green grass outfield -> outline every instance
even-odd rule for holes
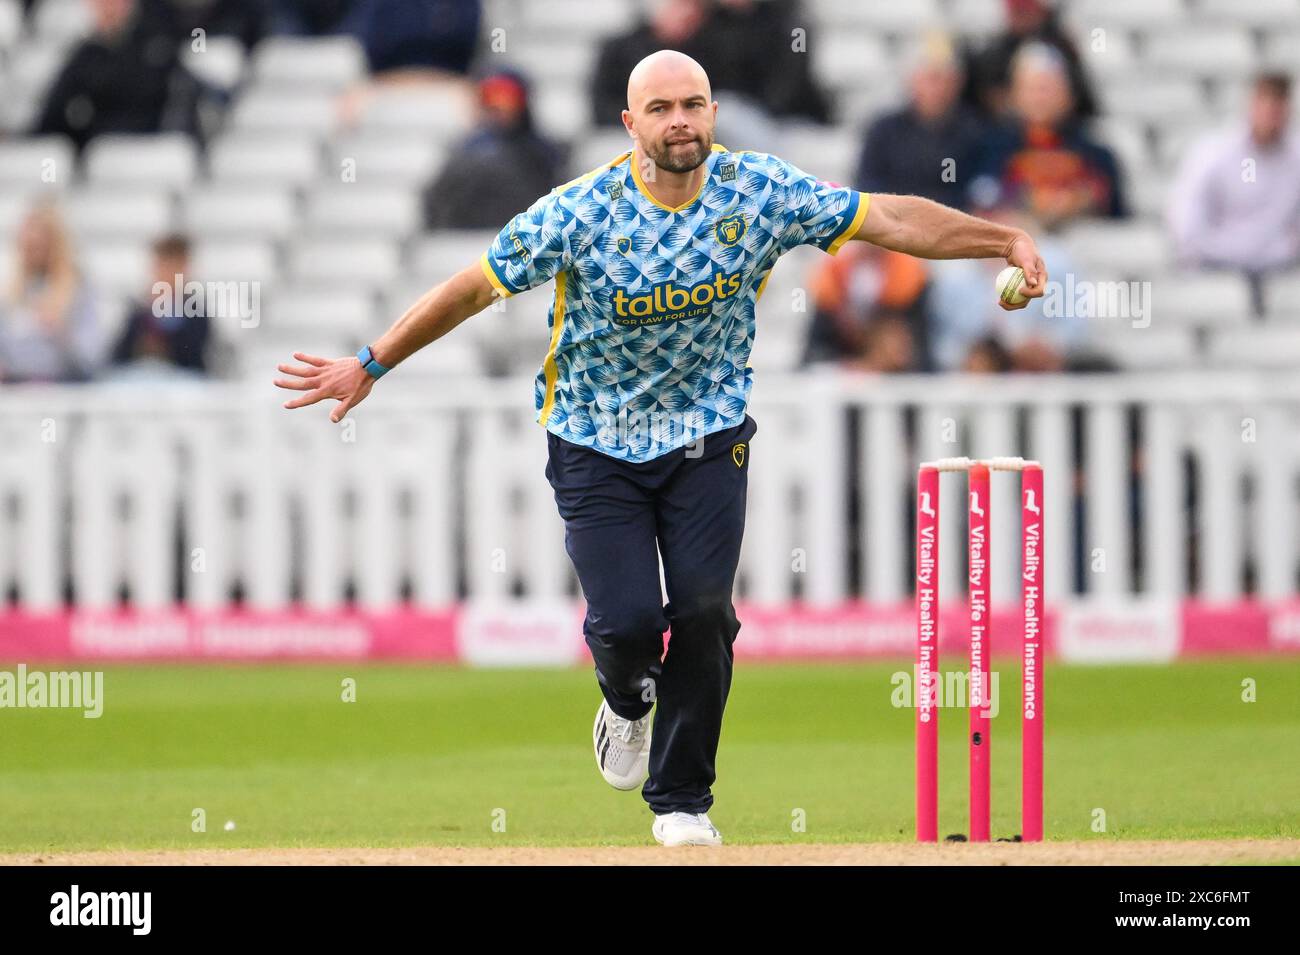
[[[589,737],[598,694],[591,670],[467,670],[448,667],[315,665],[128,667],[106,669],[104,716],[92,721],[77,711],[0,709],[0,851],[176,847],[647,844],[651,818],[638,792],[616,792],[599,780]],[[1256,658],[1128,667],[1049,666],[1046,673],[1047,833],[1054,839],[1300,837],[1300,661]],[[913,711],[891,706],[891,676],[907,664],[800,665],[742,664],[737,671],[723,735],[713,817],[730,843],[902,841],[912,837]],[[1015,661],[1002,661],[1001,714],[993,722],[994,831],[999,837],[1019,830],[1019,730]],[[965,831],[965,709],[943,710],[941,833]],[[340,702],[343,678],[357,680],[357,703]],[[195,808],[206,810],[206,833],[190,831]],[[1257,702],[1241,700],[1245,679],[1255,680]],[[1106,812],[1106,836],[1092,830],[1096,810]],[[495,810],[505,810],[506,832],[492,831]],[[791,829],[796,809],[804,812],[806,832]]]

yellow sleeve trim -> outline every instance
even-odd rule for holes
[[[829,254],[835,255],[843,245],[854,237],[861,227],[866,217],[870,202],[870,194],[863,192],[859,192],[858,207],[852,219],[842,232],[833,240],[827,250]]]
[[[486,251],[480,258],[480,265],[484,274],[496,290],[504,297],[511,297],[514,293],[505,286],[488,259]]]

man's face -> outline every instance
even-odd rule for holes
[[[133,11],[135,0],[91,0],[91,7],[97,31],[102,34],[114,34],[126,23]]]
[[[946,115],[956,102],[960,89],[961,73],[954,68],[937,64],[920,66],[912,76],[912,93],[914,106],[923,118],[934,119]]]
[[[643,150],[659,168],[676,173],[689,172],[703,163],[712,150],[717,104],[709,101],[707,88],[688,82],[663,84],[639,97],[634,109],[624,113],[625,123],[629,123],[629,131],[640,141]]]
[[[156,253],[154,259],[154,281],[171,286],[175,281],[175,275],[185,276],[188,270],[188,261],[186,256],[172,253]],[[188,281],[184,277],[181,281]]]
[[[1289,101],[1270,88],[1258,86],[1253,93],[1250,106],[1250,124],[1252,135],[1256,142],[1263,144],[1275,143],[1284,133],[1288,121]]]

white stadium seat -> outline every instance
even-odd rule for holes
[[[346,239],[317,238],[296,242],[290,252],[290,276],[298,283],[319,283],[333,285],[366,283],[377,287],[396,281],[401,270],[397,244],[376,238]]]
[[[1211,18],[1227,23],[1270,29],[1276,27],[1295,27],[1300,21],[1300,0],[1198,0],[1198,12],[1202,17]]]
[[[232,186],[204,185],[184,198],[184,225],[192,235],[200,237],[234,237],[279,240],[286,238],[297,226],[298,216],[295,198],[288,189],[271,186],[260,187],[251,184]]]
[[[66,43],[78,41],[93,31],[93,16],[91,6],[86,0],[40,0],[31,16],[33,34],[40,40],[55,40]]]
[[[1005,28],[1005,0],[947,0],[947,15],[949,23],[960,23],[961,33],[966,36],[983,37],[999,33]]]
[[[364,106],[360,121],[362,130],[380,130],[423,131],[447,139],[454,139],[469,131],[473,118],[473,104],[469,89],[457,83],[450,83],[436,87],[419,89],[411,88],[380,89]]]
[[[1217,368],[1227,368],[1294,371],[1300,351],[1300,327],[1271,325],[1218,332],[1212,336],[1209,351],[1210,364]]]
[[[558,82],[566,84],[576,109],[581,113],[585,104],[583,94],[594,73],[597,47],[585,38],[560,35],[543,38],[530,35],[523,38],[516,36],[501,59],[502,65],[516,70],[528,80],[534,89],[545,84]]]
[[[555,139],[569,141],[579,138],[587,129],[588,119],[588,106],[575,92],[575,83],[561,80],[540,83],[533,88],[531,99],[531,109],[540,132],[545,136]]]
[[[274,246],[269,242],[253,240],[220,240],[207,239],[197,242],[193,249],[191,268],[197,280],[227,282],[232,281],[268,284],[275,281],[279,273],[278,261]]]
[[[321,167],[321,153],[314,141],[300,137],[245,134],[223,136],[209,151],[209,167],[212,179],[219,182],[234,182],[251,181],[260,186],[275,185],[286,186],[299,185],[317,176]]]
[[[1250,289],[1243,276],[1227,272],[1198,271],[1182,273],[1167,273],[1152,281],[1152,289],[1150,307],[1153,326],[1169,327],[1183,325],[1212,326],[1236,326],[1246,324],[1252,318]]]
[[[314,285],[301,285],[282,288],[274,296],[271,306],[275,330],[308,329],[324,332],[338,332],[366,337],[373,328],[374,297],[366,286],[335,288],[324,288]]]
[[[364,50],[354,38],[347,36],[321,38],[273,37],[263,40],[252,57],[252,70],[256,81],[276,89],[309,88],[338,91],[365,78],[367,67]]]
[[[339,125],[340,115],[336,97],[328,92],[309,91],[285,92],[263,87],[254,87],[237,100],[232,109],[230,119],[231,129],[243,131],[295,132],[310,135],[323,136],[334,130]]]
[[[431,284],[473,264],[482,256],[498,233],[492,230],[441,230],[433,233],[425,233],[413,241],[407,256],[408,271],[413,279]]]
[[[55,135],[0,141],[0,187],[6,192],[29,191],[66,188],[73,181],[75,169],[75,149],[71,141],[64,136]]]
[[[220,36],[208,36],[202,49],[197,51],[191,42],[183,42],[181,48],[181,63],[183,67],[207,84],[223,91],[233,90],[242,79],[246,66],[247,55],[242,43],[234,37]]]
[[[861,148],[861,137],[854,130],[835,127],[799,127],[791,126],[782,132],[780,148],[775,150],[784,159],[818,179],[849,185],[853,177]]]
[[[1077,35],[1086,38],[1094,28],[1111,29],[1121,27],[1151,29],[1165,29],[1187,20],[1187,9],[1183,0],[1075,0],[1066,6],[1067,22],[1074,26]]]
[[[1300,63],[1300,29],[1293,25],[1291,31],[1270,31],[1264,38],[1263,65],[1276,69],[1294,70],[1297,63]],[[1299,99],[1293,95],[1293,99]]]
[[[863,85],[882,81],[895,71],[897,67],[882,38],[873,34],[849,33],[830,33],[821,39],[812,54],[812,68],[818,79],[832,89],[860,89]]]
[[[590,131],[578,141],[574,143],[569,165],[569,171],[573,177],[584,174],[612,161],[633,148],[633,142],[623,127],[613,128],[601,128]]]
[[[5,93],[0,99],[0,117],[5,127],[17,130],[26,128],[33,123],[42,104],[47,90],[62,68],[70,52],[67,42],[59,40],[47,41],[27,40],[14,49],[11,55],[5,81]]]
[[[95,188],[83,187],[72,191],[68,196],[66,204],[66,219],[74,235],[99,237],[114,236],[149,242],[173,228],[173,203],[170,195],[162,191],[125,190],[116,186]]]
[[[1127,183],[1127,191],[1129,211],[1136,219],[1153,222],[1160,221],[1166,212],[1169,195],[1169,176],[1157,168],[1149,168],[1144,174],[1136,177],[1130,177]]]
[[[1173,257],[1166,231],[1160,224],[1122,221],[1094,220],[1073,225],[1061,236],[1082,268],[1101,274],[1147,281],[1154,276],[1167,272]]]
[[[1103,108],[1114,117],[1183,123],[1205,117],[1206,99],[1200,84],[1190,78],[1173,78],[1163,71],[1152,75],[1119,77],[1106,84],[1101,96]]]
[[[530,35],[546,35],[581,36],[595,43],[606,37],[623,32],[635,24],[637,9],[635,4],[626,2],[612,2],[592,3],[588,0],[530,0],[520,4],[511,12],[522,16]],[[492,19],[485,16],[484,24],[508,22],[513,16]]]
[[[1271,321],[1300,322],[1300,271],[1293,271],[1272,276],[1265,282],[1264,289],[1265,311]]]
[[[1201,361],[1198,350],[1196,332],[1191,328],[1159,327],[1134,328],[1130,323],[1114,321],[1090,322],[1089,331],[1089,348],[1108,357],[1123,369],[1135,371],[1175,370],[1196,367]]]
[[[1175,172],[1186,158],[1190,151],[1200,140],[1214,132],[1214,125],[1202,122],[1176,126],[1168,125],[1161,128],[1156,137],[1156,154],[1158,166],[1168,174]]]
[[[941,26],[945,20],[936,0],[909,0],[905,2],[863,2],[859,0],[821,0],[808,5],[807,9],[825,29],[858,29],[876,33],[912,34],[929,27]]]
[[[115,240],[111,241],[88,242],[79,248],[79,259],[97,294],[128,296],[136,301],[149,296],[152,279],[152,257],[148,243],[141,241],[131,242]]]
[[[1244,30],[1224,27],[1213,28],[1199,27],[1176,31],[1164,30],[1154,33],[1147,39],[1143,59],[1146,66],[1155,70],[1187,74],[1225,76],[1245,76],[1258,68],[1252,39]]]
[[[1130,74],[1139,67],[1139,60],[1135,52],[1131,36],[1123,31],[1111,30],[1104,35],[1104,44],[1095,49],[1091,33],[1078,36],[1079,51],[1086,73],[1104,82],[1113,77],[1120,77]]]
[[[33,196],[5,189],[0,189],[0,246],[8,246],[32,205]],[[14,257],[10,255],[0,255],[0,263],[11,263]]]
[[[331,146],[331,171],[340,175],[348,162],[355,176],[356,183],[362,185],[390,184],[395,185],[422,185],[432,180],[441,168],[446,158],[447,148],[426,134],[395,132],[352,135],[338,140]]]
[[[1132,175],[1140,173],[1151,165],[1151,157],[1144,125],[1136,121],[1105,118],[1092,121],[1092,129],[1099,141],[1115,153],[1123,174]]]
[[[23,24],[23,11],[19,0],[0,0],[0,53],[6,51],[15,45],[21,33]]]
[[[180,133],[150,135],[107,135],[96,137],[86,148],[83,159],[87,180],[100,185],[116,184],[184,189],[195,180],[198,165],[197,150],[192,138]]]
[[[320,186],[307,197],[303,224],[312,234],[342,237],[353,235],[372,235],[401,239],[418,228],[420,214],[418,194],[408,187],[373,185],[362,185],[358,183],[331,183]]]

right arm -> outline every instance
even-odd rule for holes
[[[379,363],[390,369],[420,349],[445,335],[466,319],[486,308],[499,294],[488,280],[480,265],[476,263],[429,290],[408,309],[372,347],[372,353]],[[279,364],[278,370],[291,377],[276,379],[275,384],[282,388],[305,392],[301,397],[286,402],[284,407],[290,409],[307,406],[328,398],[340,401],[330,413],[331,422],[338,422],[368,395],[376,379],[364,370],[355,356],[333,359],[326,359],[295,351],[294,357],[304,365]]]

